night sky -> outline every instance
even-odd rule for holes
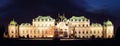
[[[119,17],[120,13],[120,0],[0,0],[0,23],[5,25],[6,29],[7,27],[7,26],[12,19],[13,19],[19,23],[17,24],[26,23],[31,23],[33,18],[35,18],[39,15],[43,15],[45,16],[49,15],[53,17],[53,18],[57,18],[58,14],[57,16],[58,12],[60,14],[65,14],[66,17],[69,18],[74,15],[75,16],[82,16],[82,15],[90,19],[92,23],[97,23],[95,22],[102,23],[107,20],[108,20],[108,19],[112,21],[115,26],[116,29],[120,24],[119,25],[120,21],[119,22],[120,18],[120,15]]]

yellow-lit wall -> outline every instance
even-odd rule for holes
[[[104,38],[112,38],[114,35],[114,27],[112,26],[107,26],[106,29],[106,37]]]
[[[8,28],[8,33],[10,38],[18,38],[18,26],[14,25],[9,25]]]
[[[114,29],[113,25],[111,26],[103,26],[100,24],[95,25],[97,26],[93,25],[90,25],[90,21],[91,20],[87,19],[83,21],[69,21],[69,20],[66,22],[59,22],[56,26],[55,23],[55,19],[51,19],[51,21],[43,21],[39,20],[38,22],[38,19],[33,19],[32,24],[28,23],[25,23],[20,25],[9,25],[8,28],[8,34],[10,38],[18,38],[18,36],[28,38],[29,37],[30,38],[34,38],[49,37],[54,37],[55,34],[54,33],[56,28],[58,32],[59,31],[67,32],[68,38],[70,37],[68,36],[72,36],[69,34],[73,34],[73,31],[76,31],[74,33],[75,37],[80,38],[92,38],[90,37],[95,36],[95,38],[102,38],[102,36],[105,36],[105,38],[112,38],[114,35]],[[48,19],[48,20],[51,18],[47,18],[44,20]],[[65,33],[61,34],[64,35],[64,34]],[[18,27],[19,26],[19,29]]]
[[[103,33],[103,27],[101,26],[91,26],[90,29],[91,34],[88,35],[93,36],[95,36],[95,38],[102,38],[103,34],[102,31]]]

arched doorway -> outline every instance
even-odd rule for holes
[[[27,38],[29,38],[29,35],[27,35]]]
[[[95,39],[95,36],[93,35],[92,34],[91,39]]]

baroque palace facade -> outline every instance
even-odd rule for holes
[[[94,23],[90,24],[90,20],[83,16],[78,16],[80,17],[74,16],[73,16],[70,18],[68,19],[64,17],[66,16],[58,16],[61,18],[58,20],[51,18],[53,17],[47,16],[38,16],[37,18],[33,19],[31,24],[29,23],[23,23],[19,25],[13,20],[12,20],[8,26],[8,34],[9,38],[22,38],[20,37],[25,38],[52,38],[56,37],[65,38],[90,38],[94,36],[96,38],[113,38],[114,36],[114,27],[111,21],[109,20],[103,23],[104,24]]]

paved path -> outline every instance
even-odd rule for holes
[[[18,39],[21,40],[54,40],[52,39]],[[59,39],[62,40],[90,40],[88,39]]]

